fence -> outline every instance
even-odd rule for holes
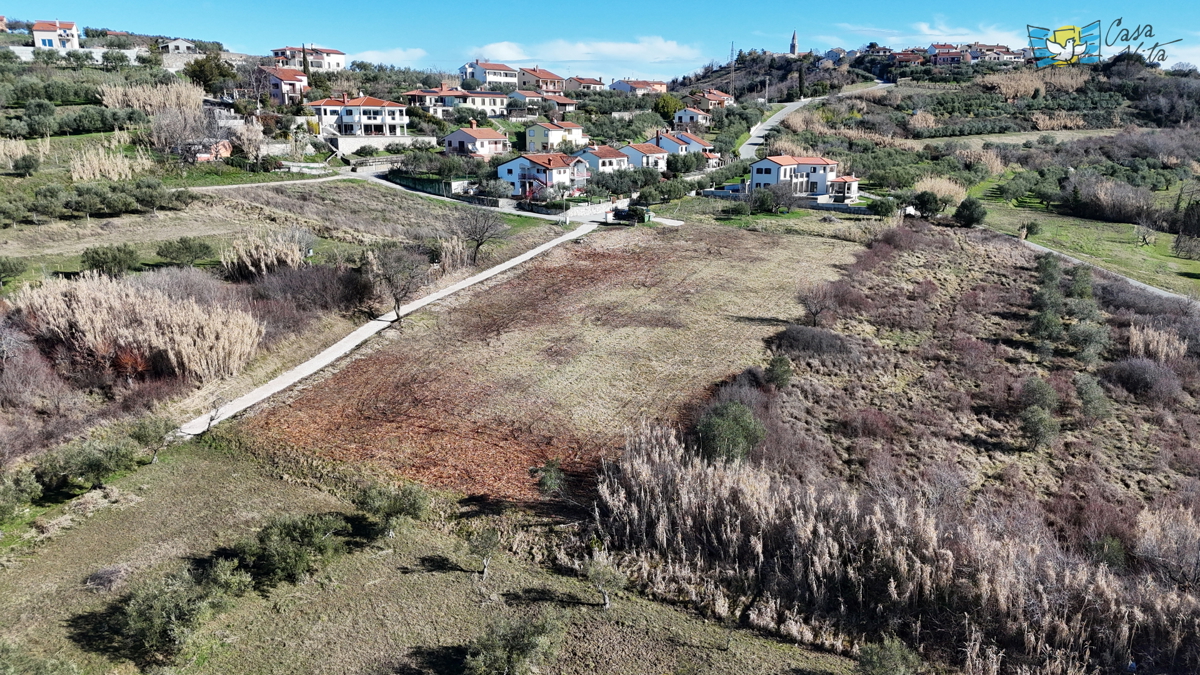
[[[795,204],[793,208],[800,208],[814,210],[833,211],[857,215],[872,215],[868,208],[840,203],[823,203],[812,201]],[[701,196],[721,199],[742,201],[744,197],[743,193],[724,190],[703,190]]]
[[[389,173],[384,178],[389,181],[414,190],[446,197],[453,197],[455,193],[464,191],[470,182],[466,179],[455,179],[447,180],[415,177]]]

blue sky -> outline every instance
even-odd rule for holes
[[[265,55],[271,48],[308,42],[340,49],[353,58],[423,68],[454,70],[475,56],[516,65],[539,65],[563,76],[642,77],[665,79],[694,71],[710,61],[727,61],[731,41],[740,49],[787,50],[792,31],[798,30],[801,49],[854,48],[873,40],[897,49],[936,41],[961,42],[977,40],[1023,46],[1027,23],[1051,28],[1100,20],[1105,28],[1120,18],[1124,27],[1152,24],[1154,36],[1141,39],[1146,44],[1181,40],[1167,47],[1167,65],[1183,60],[1200,65],[1200,3],[1049,2],[1016,0],[999,3],[904,3],[873,0],[822,4],[827,9],[812,13],[806,5],[777,0],[753,3],[702,1],[648,4],[631,0],[574,3],[430,2],[334,3],[299,0],[278,3],[223,0],[116,0],[22,0],[5,5],[10,18],[71,20],[86,26],[221,41],[232,51]],[[1118,51],[1106,46],[1105,55]]]

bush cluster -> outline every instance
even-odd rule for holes
[[[22,193],[13,193],[0,203],[0,222],[6,226],[20,222],[38,223],[71,215],[90,217],[96,215],[118,215],[128,213],[153,212],[160,208],[184,209],[196,199],[195,194],[187,190],[167,190],[157,178],[142,178],[135,181],[119,183],[82,183],[66,188],[56,183],[37,188],[31,200]]]

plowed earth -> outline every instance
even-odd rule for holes
[[[649,419],[677,419],[714,383],[767,358],[761,341],[800,313],[793,296],[799,282],[836,278],[836,265],[849,262],[856,245],[831,239],[747,232],[713,224],[671,229],[625,229],[594,233],[578,244],[561,248],[487,287],[482,286],[410,319],[400,333],[389,331],[371,352],[344,365],[339,371],[260,412],[247,422],[256,437],[320,456],[376,466],[435,487],[520,502],[537,496],[529,468],[558,457],[569,472],[586,477],[602,455],[622,446],[625,429]]]

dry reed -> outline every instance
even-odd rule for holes
[[[1008,652],[1031,666],[1027,673],[1084,673],[1089,657],[1108,667],[1123,667],[1134,654],[1192,669],[1200,659],[1200,604],[1185,585],[1158,582],[1143,575],[1123,576],[1088,558],[1068,553],[1037,514],[981,501],[968,508],[959,503],[925,507],[916,489],[895,488],[861,495],[845,482],[816,486],[748,464],[708,464],[665,429],[645,427],[630,436],[624,455],[601,468],[596,516],[606,545],[628,553],[623,563],[652,595],[690,603],[717,617],[744,613],[755,627],[844,653],[852,650],[862,632],[878,626],[938,626],[937,633],[914,636],[956,650],[970,641],[977,625],[987,646],[998,648],[989,656],[976,647],[974,672],[986,672]],[[1185,542],[1200,541],[1200,528],[1189,516],[1167,520],[1161,537],[1145,524],[1146,536],[1168,548],[1185,531]],[[1186,546],[1178,558],[1183,565],[1200,556]]]
[[[955,151],[955,155],[965,163],[969,169],[979,165],[986,167],[990,175],[998,175],[1004,173],[1005,167],[1003,161],[996,151],[990,149],[982,150],[967,149]]]
[[[147,85],[101,85],[99,89],[100,98],[105,106],[111,108],[134,108],[151,115],[168,108],[198,110],[203,106],[204,90],[191,83],[173,82],[167,84]]]
[[[1159,362],[1168,362],[1180,360],[1187,354],[1188,344],[1187,340],[1181,338],[1174,332],[1170,330],[1160,330],[1149,327],[1142,327],[1135,324],[1130,326],[1129,333],[1129,350],[1131,356],[1150,358]]]
[[[295,268],[304,264],[308,247],[296,228],[285,231],[260,232],[234,242],[221,253],[221,264],[226,277],[235,280],[250,280],[282,268]]]
[[[161,292],[93,273],[84,273],[78,280],[52,279],[37,287],[26,286],[13,296],[12,303],[35,336],[49,342],[62,344],[78,358],[104,365],[133,360],[154,364],[180,377],[208,380],[236,374],[252,357],[263,334],[263,327],[247,312],[214,306],[202,307],[191,299],[170,298]]]
[[[24,141],[11,139],[0,139],[0,165],[7,169],[11,169],[15,160],[30,153],[30,149]]]
[[[978,79],[979,84],[985,88],[997,92],[1011,101],[1020,98],[1031,97],[1039,90],[1044,92],[1052,90],[1066,92],[1074,92],[1084,86],[1091,75],[1086,69],[1066,68],[1049,68],[1032,72],[1027,70],[991,74]]]
[[[1044,131],[1086,128],[1087,123],[1080,114],[1062,111],[1056,111],[1049,114],[1037,112],[1030,115],[1030,119],[1036,129]]]
[[[952,179],[941,176],[927,176],[915,182],[914,189],[917,193],[927,191],[932,192],[940,197],[944,197],[951,200],[951,206],[956,206],[967,197],[967,190],[960,184]]]
[[[87,181],[105,179],[116,181],[132,179],[136,174],[150,170],[155,163],[147,156],[142,148],[137,148],[135,156],[131,158],[119,152],[108,151],[99,146],[84,146],[70,158],[70,173],[73,181]]]

